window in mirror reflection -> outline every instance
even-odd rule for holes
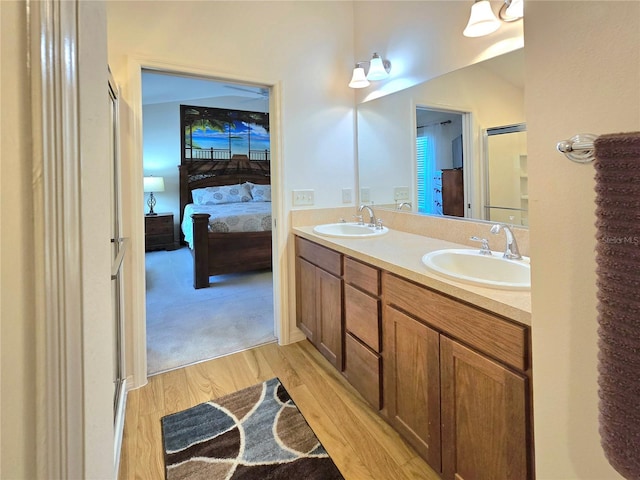
[[[464,216],[463,143],[462,114],[451,112],[430,109],[423,107],[416,107],[416,151],[417,173],[417,209],[419,213],[442,215]]]
[[[524,123],[486,129],[483,136],[484,141],[485,175],[486,182],[485,197],[485,211],[486,219],[492,221],[524,226],[528,226],[528,183],[526,127]]]

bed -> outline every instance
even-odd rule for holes
[[[270,187],[269,162],[259,161],[250,161],[246,159],[236,160],[201,160],[185,161],[179,166],[180,190],[180,222],[182,234],[181,242],[189,246],[193,259],[193,282],[196,289],[209,287],[209,276],[272,268],[271,213],[270,188],[259,187]],[[206,187],[225,187],[220,189]]]

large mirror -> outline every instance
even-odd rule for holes
[[[524,109],[524,50],[520,49],[452,72],[407,89],[360,104],[357,109],[359,184],[359,201],[380,208],[409,210],[415,213],[457,216],[482,220],[496,220],[501,215],[498,210],[489,208],[491,199],[500,199],[499,184],[520,184],[522,169],[513,167],[507,172],[489,158],[493,149],[487,148],[491,129],[507,126],[520,125],[520,133],[525,139],[507,143],[518,144],[518,149],[510,155],[519,162],[522,155],[526,160],[526,140]],[[526,226],[526,214],[506,212],[507,221]],[[490,178],[496,174],[502,177],[499,182]]]
[[[483,150],[485,186],[484,207],[486,220],[523,226],[528,226],[528,179],[526,126],[521,124],[488,128],[483,133]]]

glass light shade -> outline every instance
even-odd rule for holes
[[[469,21],[462,34],[467,37],[478,37],[487,35],[495,31],[499,28],[500,24],[492,10],[489,0],[478,0],[472,6]]]
[[[511,0],[511,1],[505,12],[507,18],[514,20],[518,19],[523,18],[524,14],[524,0]]]
[[[164,181],[163,177],[158,177],[150,176],[148,177],[144,177],[143,181],[144,189],[144,193],[155,192],[162,192],[165,190]]]
[[[363,68],[358,66],[356,66],[353,71],[353,75],[351,80],[348,86],[352,88],[364,88],[370,85],[370,82],[368,81]]]
[[[369,71],[367,75],[367,79],[375,81],[385,79],[389,75],[384,66],[382,58],[375,52],[370,62],[370,66]]]

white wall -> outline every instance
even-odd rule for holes
[[[27,42],[26,6],[23,2],[4,2],[0,3],[1,96],[0,189],[2,196],[0,207],[0,415],[1,422],[0,453],[0,478],[36,478],[36,434],[35,347],[35,326],[34,265],[32,257],[34,250],[33,206],[31,184],[31,150],[29,133],[31,120],[29,82],[26,62]]]
[[[108,3],[110,65],[118,82],[126,86],[126,55],[146,56],[171,63],[196,65],[218,73],[222,78],[227,72],[232,78],[263,79],[282,83],[282,127],[284,183],[284,199],[287,211],[291,208],[293,188],[316,189],[315,202],[318,208],[341,204],[340,185],[354,185],[353,92],[342,79],[349,74],[353,53],[353,15],[351,2],[211,2],[191,1],[141,2],[123,1]]]
[[[461,35],[470,15],[471,1],[434,0],[430,1],[355,1],[355,61],[369,60],[374,51],[392,62],[390,79],[372,84],[356,93],[358,100],[372,98],[406,88],[446,73],[519,48],[523,46],[523,22],[503,23],[498,31],[486,37],[468,38]],[[492,0],[492,7],[496,15],[503,1]]]
[[[159,213],[166,212],[174,213],[175,239],[179,239],[177,227],[180,219],[179,177],[178,166],[180,162],[180,102],[172,102],[147,105],[143,106],[143,161],[144,175],[160,176],[164,178],[165,192],[153,193],[157,201],[154,211]],[[146,202],[149,194],[144,194],[144,212],[149,211]]]
[[[597,349],[597,314],[596,310],[594,169],[592,164],[582,165],[571,162],[555,150],[556,143],[580,133],[599,134],[640,130],[640,2],[554,2],[530,1],[525,6],[526,58],[526,109],[528,132],[532,283],[533,364],[536,466],[538,480],[595,479],[599,480],[620,478],[604,459],[598,432]]]

